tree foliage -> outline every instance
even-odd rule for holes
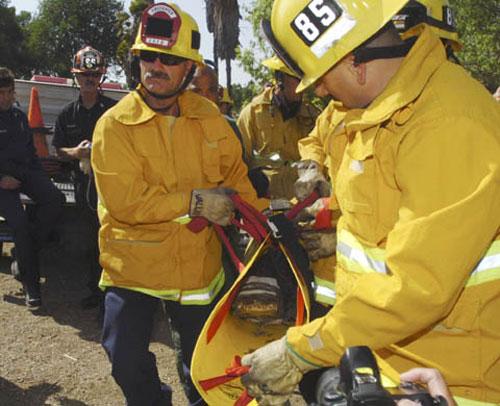
[[[254,81],[261,85],[271,80],[272,74],[260,64],[261,62],[268,57],[272,56],[272,52],[261,32],[260,27],[261,20],[265,18],[270,18],[271,11],[273,0],[253,0],[251,4],[245,8],[246,18],[251,24],[254,35],[254,39],[250,42],[250,46],[245,49],[239,49],[238,54],[238,59],[246,72],[250,74]]]
[[[500,86],[500,26],[499,22],[500,10],[500,0],[451,0],[451,4],[456,13],[458,30],[459,34],[464,46],[463,50],[457,55],[466,69],[467,69],[491,91]]]
[[[37,15],[29,25],[28,49],[35,58],[37,64],[33,67],[40,73],[67,76],[72,62],[72,56],[81,48],[86,45],[90,45],[102,52],[106,58],[108,62],[117,62],[116,53],[119,42],[119,36],[120,26],[123,22],[123,4],[117,0],[41,0]]]
[[[124,12],[120,14],[118,24],[119,29],[118,31],[119,43],[117,49],[116,56],[117,62],[122,68],[124,70],[128,86],[132,88],[135,87],[131,77],[130,64],[130,50],[132,46],[139,27],[141,15],[142,15],[143,10],[152,2],[148,0],[132,0],[129,7],[129,13]]]
[[[260,86],[253,82],[249,82],[249,83],[245,85],[237,84],[233,84],[231,91],[231,96],[234,102],[233,109],[234,112],[240,112],[243,107],[258,93],[263,89]]]
[[[26,77],[30,75],[30,68],[31,62],[25,44],[25,33],[24,28],[29,22],[31,18],[31,14],[25,12],[16,17],[15,7],[9,7],[9,2],[6,0],[0,0],[0,66],[8,67],[14,72],[17,77]]]

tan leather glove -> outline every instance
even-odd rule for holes
[[[319,164],[312,160],[304,160],[296,164],[298,174],[298,178],[294,185],[295,193],[296,197],[301,201],[311,194],[315,189],[318,191],[321,197],[328,197],[331,193],[331,187],[329,183],[326,179]]]
[[[229,196],[234,191],[224,188],[215,188],[213,189],[194,189],[191,194],[190,211],[189,213],[191,217],[201,216],[213,223],[225,226],[230,224],[234,210],[234,205]]]
[[[299,235],[300,241],[307,252],[310,260],[315,261],[319,259],[332,256],[336,251],[337,240],[335,227],[319,231],[307,229],[301,230]]]
[[[242,359],[242,365],[251,366],[250,371],[240,379],[247,389],[248,393],[258,401],[259,405],[281,405],[285,403],[301,380],[304,373],[316,368],[312,365],[306,363],[294,355],[287,347],[286,340],[286,335],[280,339],[272,342],[264,346],[250,354],[245,355]]]

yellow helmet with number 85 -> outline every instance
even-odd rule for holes
[[[406,0],[276,0],[272,7],[271,21],[263,20],[262,25],[263,31],[277,55],[286,65],[302,79],[297,89],[300,92],[315,82],[344,57],[362,44],[386,25],[397,12],[406,4]]]

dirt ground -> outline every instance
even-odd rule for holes
[[[0,406],[29,406],[50,405],[73,406],[115,406],[125,404],[121,392],[110,375],[110,365],[100,343],[100,319],[98,310],[82,310],[79,301],[88,294],[85,285],[85,256],[78,248],[78,236],[65,233],[66,243],[42,251],[43,307],[37,314],[28,311],[19,292],[20,284],[9,274],[10,259],[5,254],[10,248],[4,244],[4,254],[0,259]],[[167,330],[160,311],[151,348],[157,357],[161,379],[174,387],[174,405],[185,405],[186,401],[178,381],[173,351],[167,347]]]
[[[110,375],[110,364],[100,344],[100,318],[97,309],[83,310],[78,302],[87,295],[85,271],[86,265],[86,252],[82,242],[78,216],[67,209],[62,223],[58,228],[59,242],[41,252],[42,291],[43,307],[37,312],[31,312],[25,307],[23,298],[20,294],[20,284],[10,274],[10,258],[5,255],[11,251],[9,245],[4,243],[3,254],[0,258],[0,406],[38,406],[42,405],[65,406],[117,406],[125,404],[121,391]],[[168,346],[169,336],[162,312],[158,311],[156,324],[151,349],[156,355],[161,380],[172,386],[174,393],[173,402],[175,406],[188,404],[178,381],[174,352]],[[305,404],[296,396],[291,405],[298,406]]]

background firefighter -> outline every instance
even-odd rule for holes
[[[101,270],[99,262],[98,232],[99,228],[99,220],[97,214],[97,196],[94,182],[90,169],[90,157],[93,133],[97,121],[105,111],[114,105],[116,101],[101,94],[100,85],[106,70],[106,66],[102,53],[89,46],[85,46],[75,54],[71,71],[80,87],[80,93],[78,99],[65,106],[59,114],[56,121],[53,144],[59,157],[73,163],[72,170],[75,177],[75,198],[86,234],[83,243],[87,245],[88,259],[88,279],[87,286],[90,291],[90,295],[84,298],[81,303],[83,308],[92,308],[99,305],[102,295],[98,287]]]
[[[293,185],[297,177],[297,172],[293,165],[299,158],[297,142],[308,134],[313,127],[318,112],[316,108],[303,100],[302,95],[295,92],[300,79],[276,58],[271,58],[262,64],[274,71],[275,83],[272,87],[267,88],[253,99],[241,112],[237,122],[242,134],[245,155],[245,159],[249,167],[249,176],[258,178],[253,182],[256,187],[260,185],[263,190],[257,190],[259,196],[265,196],[275,199],[285,198],[290,200],[293,196]],[[268,178],[269,186],[260,179],[262,172]]]

